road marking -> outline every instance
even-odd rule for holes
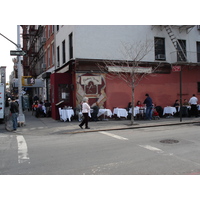
[[[99,133],[112,137],[120,140],[128,140],[128,138],[122,137],[108,132],[103,131],[99,131]]]
[[[29,158],[27,145],[25,140],[23,136],[19,135],[17,136],[18,152],[18,163],[22,163],[27,162],[30,164],[30,160]]]
[[[158,153],[163,153],[163,151],[162,150],[152,146],[146,145],[138,145],[141,147],[149,150],[154,151]]]

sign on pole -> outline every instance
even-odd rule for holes
[[[11,50],[10,53],[11,56],[23,56],[27,54],[23,51],[21,50]]]
[[[180,72],[181,70],[181,66],[172,66],[172,71],[175,72]]]

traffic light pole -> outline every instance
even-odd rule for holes
[[[17,64],[18,68],[18,88],[19,104],[19,115],[18,122],[20,125],[24,123],[25,125],[25,117],[23,113],[22,106],[22,71],[21,60],[21,56],[17,56],[18,62]],[[17,25],[17,50],[19,51],[21,50],[20,39],[20,25]]]

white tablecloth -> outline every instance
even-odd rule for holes
[[[112,113],[110,109],[99,109],[99,111],[97,117],[102,116],[100,115],[105,115],[111,117],[112,117]]]
[[[167,106],[169,107],[164,107],[163,114],[163,115],[168,114],[174,115],[175,112],[176,114],[176,108],[174,107]]]
[[[116,114],[118,118],[119,117],[120,119],[120,117],[124,117],[127,118],[128,114],[127,110],[122,108],[114,108],[113,113],[113,115]]]
[[[70,122],[71,121],[71,117],[74,116],[74,110],[72,109],[59,109],[60,119],[60,120],[67,121],[67,118]]]
[[[145,112],[145,108],[144,107],[142,108],[136,106],[135,108],[134,106],[134,116],[136,116],[138,114],[144,114]],[[132,113],[132,108],[130,108],[129,111],[129,113]]]

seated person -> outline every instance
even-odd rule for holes
[[[37,108],[36,111],[36,115],[34,116],[39,117],[45,117],[46,115],[46,109],[44,105],[43,106],[43,102],[39,101],[41,102],[39,103]]]
[[[97,117],[99,110],[99,106],[98,102],[95,103],[97,104],[92,107],[93,111],[91,114],[92,121],[98,121],[98,117]]]
[[[189,103],[187,99],[184,99],[183,106],[189,106]]]
[[[153,119],[160,119],[159,114],[155,108],[153,110]]]
[[[128,113],[128,114],[127,118],[130,119],[131,119],[131,113],[129,113],[129,112],[132,107],[132,103],[130,102],[129,101],[127,108],[126,109]]]
[[[176,112],[175,115],[179,115],[179,107],[180,105],[179,100],[176,100],[173,106],[174,107],[176,108]]]
[[[184,99],[183,106],[182,104],[183,107],[181,108],[182,114],[182,116],[188,117],[190,113],[190,110],[188,106],[190,106],[188,101],[186,100],[188,99]]]
[[[142,106],[141,101],[137,101],[137,102],[136,106],[139,107],[143,107],[143,104]]]

